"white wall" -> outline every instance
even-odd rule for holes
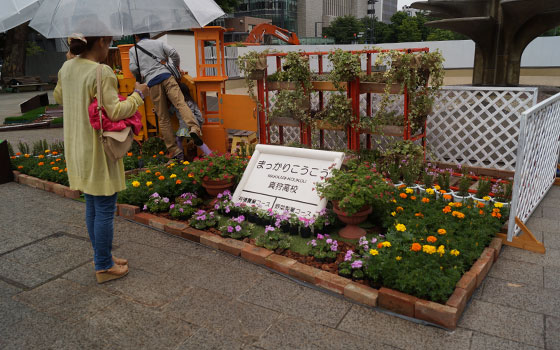
[[[169,33],[164,35],[157,39],[162,41],[175,48],[179,54],[181,61],[180,68],[184,71],[188,72],[189,75],[196,77],[196,52],[195,45],[194,34],[184,33]]]
[[[452,69],[461,68],[472,69],[474,64],[474,57],[475,45],[473,41],[469,40],[458,40],[452,41],[412,42],[407,43],[379,44],[375,46],[384,49],[415,48],[427,47],[432,51],[439,49],[442,53],[445,59],[444,66],[447,69]],[[540,68],[551,67],[560,67],[560,36],[554,37],[540,37],[531,42],[525,50],[523,55],[521,64],[523,68],[528,67],[536,67]],[[353,50],[372,49],[371,45],[287,45],[283,46],[265,46],[239,47],[239,55],[243,55],[251,50],[262,51],[268,48],[269,49],[286,52],[291,51],[322,51],[327,52],[339,48],[346,50]],[[275,64],[274,59],[269,59],[269,74],[274,71]],[[317,71],[317,60],[312,58],[311,65],[312,70]],[[325,66],[325,70],[330,69]]]

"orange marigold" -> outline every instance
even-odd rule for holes
[[[159,171],[154,174],[156,177],[161,175],[161,174]]]
[[[426,197],[425,196],[422,200],[423,203],[429,203],[430,201],[430,199]]]
[[[131,156],[134,154],[131,152],[127,152],[127,156]]]
[[[438,191],[442,194],[448,193],[447,192],[447,191],[442,189],[441,189]]]
[[[451,212],[451,207],[449,206],[445,206],[447,207],[444,207],[442,211],[445,213],[447,213]]]
[[[499,213],[500,211],[500,209],[498,208],[493,208],[493,212],[495,213]]]
[[[484,211],[481,209],[480,208],[479,213],[480,215],[484,215]]]
[[[159,180],[163,180],[166,178],[162,175],[158,177]]]
[[[430,243],[434,243],[438,240],[437,239],[436,237],[431,235],[432,236],[428,236],[426,240]]]
[[[54,165],[55,163],[56,162],[52,161],[51,160],[50,165]]]
[[[383,248],[383,247],[382,243],[378,243],[377,248],[379,249]]]
[[[176,183],[178,185],[179,185],[183,182],[180,180],[176,180],[175,184]]]
[[[422,248],[422,246],[418,243],[413,243],[410,250],[416,252],[420,251]]]
[[[484,203],[480,202],[478,202],[477,205],[478,208],[482,208],[486,205]]]
[[[416,196],[411,196],[410,199],[412,200],[416,200]]]
[[[397,208],[396,206],[396,211],[398,211],[399,212],[404,210],[403,207],[399,206]]]
[[[39,161],[38,166],[43,166],[44,164],[44,162],[40,162]]]
[[[448,194],[444,194],[443,197],[445,200],[451,200],[452,198],[452,196]]]
[[[164,153],[165,152],[161,151],[160,150],[159,155],[164,155]]]
[[[421,213],[419,212],[414,214],[416,215],[414,216],[419,217],[423,217],[425,216]]]
[[[399,196],[404,199],[407,198],[407,194],[403,193],[400,193]]]
[[[456,202],[455,205],[455,207],[460,208],[458,207],[462,207],[462,203],[460,202]]]
[[[23,169],[24,167],[20,165],[21,166],[16,167],[19,169]]]

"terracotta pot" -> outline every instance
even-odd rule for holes
[[[338,207],[338,203],[333,203],[333,210],[337,215],[337,217],[344,223],[348,225],[339,231],[339,235],[344,238],[351,239],[358,239],[361,237],[366,235],[366,231],[358,226],[361,223],[366,220],[368,215],[372,212],[372,208],[369,206],[365,206],[361,208],[358,212],[350,216],[345,213]]]
[[[205,188],[209,195],[213,196],[217,196],[218,194],[223,192],[227,190],[231,190],[233,186],[233,178],[230,177],[225,179],[219,180],[202,180],[202,186]]]

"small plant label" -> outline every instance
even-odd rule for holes
[[[277,213],[289,212],[304,217],[311,217],[326,207],[327,199],[321,199],[317,193],[315,184],[322,181],[329,176],[332,169],[340,169],[345,153],[279,146],[265,145],[257,145],[254,153],[232,198],[235,203],[243,203],[249,206],[253,205],[262,209],[271,209]]]

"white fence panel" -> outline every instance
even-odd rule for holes
[[[430,152],[429,158],[434,161],[458,163],[465,165],[513,171],[515,169],[521,113],[536,104],[538,89],[534,88],[478,87],[447,86],[442,88],[441,92],[434,105],[434,111],[428,116],[427,125],[427,144]]]
[[[515,223],[516,216],[525,224],[530,216],[544,197],[554,182],[556,173],[560,148],[560,93],[526,111],[522,114],[519,142],[519,149],[517,155],[517,162],[515,170],[513,195],[508,228],[508,240],[510,241],[519,233],[520,229]]]

